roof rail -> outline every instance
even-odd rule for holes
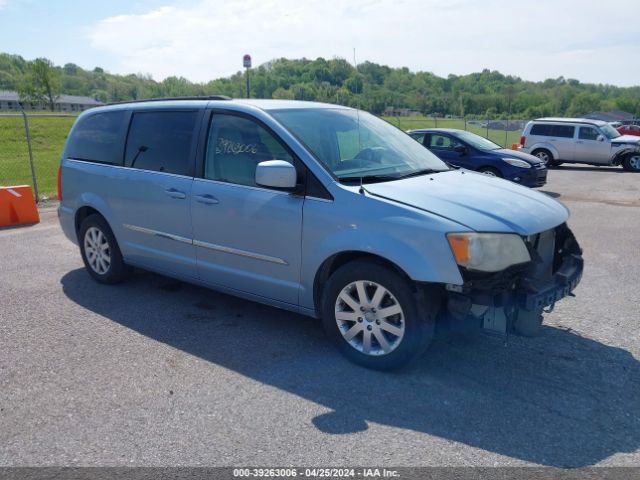
[[[168,97],[161,97],[145,99],[139,99],[126,101],[112,102],[105,105],[116,105],[136,103],[151,102],[167,101],[188,100],[231,100],[232,98],[227,96],[221,95],[212,95],[208,96],[190,96]]]

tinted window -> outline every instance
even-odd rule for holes
[[[260,125],[253,121],[242,117],[222,114],[213,115],[209,132],[204,174],[204,178],[243,185],[255,186],[255,172],[257,164],[263,161],[278,159],[294,164],[294,160],[278,140]]]
[[[575,127],[567,125],[558,125],[540,124],[536,124],[531,127],[530,135],[537,135],[544,136],[557,137],[572,138],[574,135]]]
[[[597,140],[598,135],[599,135],[598,131],[594,128],[590,127],[580,127],[579,132],[579,137],[580,139],[591,140]]]
[[[67,145],[67,157],[77,159],[112,164],[122,165],[123,141],[127,111],[121,110],[94,114],[81,119],[72,132]]]
[[[184,175],[188,175],[190,171],[191,151],[198,111],[163,111],[159,112],[134,112],[126,145],[125,166],[147,170]]]
[[[551,136],[558,137],[573,138],[575,130],[575,127],[571,126],[561,125],[552,125]]]
[[[551,132],[551,125],[543,124],[536,124],[531,127],[530,135],[550,136]]]

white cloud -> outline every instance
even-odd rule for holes
[[[640,47],[633,22],[621,22],[611,11],[628,8],[628,2],[613,1],[607,4],[608,14],[603,15],[599,8],[585,8],[581,0],[543,0],[521,3],[499,0],[452,0],[446,3],[439,0],[200,0],[190,6],[167,6],[142,14],[121,15],[104,19],[91,27],[89,37],[92,46],[119,59],[110,69],[123,73],[139,72],[150,73],[158,80],[175,74],[200,82],[229,75],[241,69],[242,54],[251,53],[256,65],[275,58],[343,57],[351,60],[355,46],[358,59],[445,75],[451,73],[462,74],[489,68],[535,80],[561,76],[587,81],[628,85],[640,83]]]

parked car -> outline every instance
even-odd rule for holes
[[[640,136],[640,125],[622,125],[617,128],[618,132],[622,135],[627,135]]]
[[[549,166],[557,166],[563,163],[582,163],[603,166],[611,166],[622,165],[625,170],[639,172],[640,168],[640,138],[628,135],[622,135],[607,123],[603,121],[587,119],[555,118],[541,118],[530,122],[526,125],[520,140],[520,150],[536,156]]]
[[[541,160],[534,156],[517,151],[506,149],[495,143],[478,135],[463,130],[449,129],[422,129],[409,131],[408,134],[441,159],[455,166],[510,180],[528,187],[540,187],[546,184],[547,168]]]
[[[368,113],[328,104],[271,100],[233,100],[217,96],[209,99],[147,101],[100,107],[83,112],[72,127],[63,152],[59,172],[59,222],[67,237],[79,245],[81,257],[91,278],[108,285],[124,280],[135,266],[249,299],[322,319],[327,334],[346,356],[360,365],[381,369],[395,368],[418,356],[427,347],[437,325],[450,322],[501,333],[533,334],[540,327],[542,309],[569,295],[581,279],[583,264],[581,250],[566,223],[570,212],[551,197],[489,176],[451,168],[396,127]]]

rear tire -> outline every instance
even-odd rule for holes
[[[640,172],[640,153],[636,153],[627,156],[622,163],[623,169],[627,171],[636,172]]]
[[[560,163],[555,162],[551,153],[551,152],[545,149],[538,149],[534,151],[531,154],[537,157],[548,167],[552,167]]]
[[[371,261],[357,260],[344,265],[334,272],[326,283],[322,299],[322,319],[326,333],[340,351],[353,362],[364,367],[380,370],[388,370],[402,367],[420,356],[433,338],[435,315],[438,303],[437,295],[430,293],[418,304],[419,295],[415,292],[411,283],[391,269]]]
[[[82,259],[88,272],[96,281],[106,284],[115,284],[124,280],[131,272],[131,267],[125,264],[114,234],[106,221],[101,215],[93,214],[83,219],[78,232],[78,237]]]

